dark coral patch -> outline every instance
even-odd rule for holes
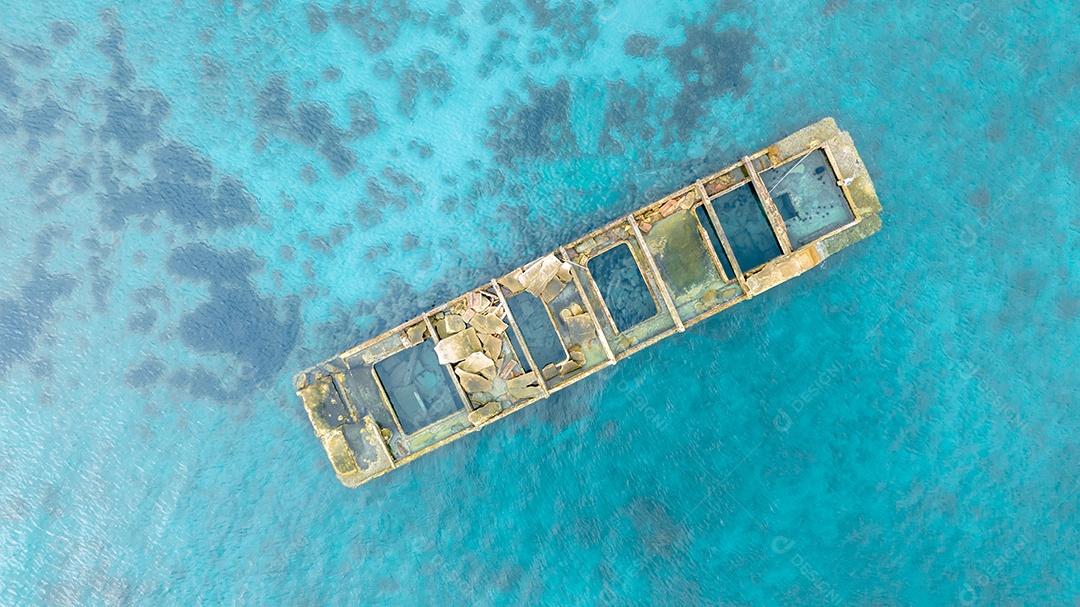
[[[484,145],[494,152],[496,161],[506,166],[514,166],[519,159],[553,158],[562,153],[572,153],[577,151],[577,142],[569,121],[570,87],[566,80],[561,79],[554,86],[547,88],[529,85],[529,103],[523,103],[514,95],[508,94],[505,103],[489,110],[488,123],[492,130]]]
[[[378,130],[379,126],[379,121],[374,108],[374,103],[371,97],[366,93],[361,92],[352,96],[349,101],[350,113],[350,130],[351,134],[357,137],[362,138],[366,137]]]
[[[73,276],[50,274],[37,267],[33,272],[32,278],[20,290],[21,297],[17,299],[0,299],[0,374],[4,373],[20,360],[26,360],[33,351],[37,338],[52,315],[55,302],[61,298],[70,295],[76,284]]]
[[[359,136],[365,136],[378,127],[371,104],[363,104],[366,94],[357,94],[356,101],[350,99],[350,111],[352,120],[349,131],[335,126],[333,112],[325,103],[305,101],[298,103],[294,112],[292,108],[292,95],[287,89],[284,76],[278,75],[271,77],[265,87],[256,94],[257,117],[259,122],[280,131],[312,148],[329,163],[332,173],[340,179],[356,168],[357,160],[356,153],[344,143],[358,135],[356,125],[358,120],[367,121],[362,127],[363,133]],[[372,110],[369,116],[360,115],[366,110]]]
[[[17,76],[17,72],[8,60],[4,57],[0,57],[0,97],[12,102],[18,99],[21,93],[21,89],[16,82]]]
[[[57,20],[59,21],[53,21],[50,25],[50,36],[54,45],[58,47],[66,46],[79,34],[74,24],[68,21]]]
[[[657,50],[660,40],[657,38],[648,36],[641,34],[632,34],[625,39],[623,46],[623,50],[625,54],[632,57],[641,58],[647,57],[653,55]]]
[[[161,140],[161,122],[170,115],[171,106],[163,94],[156,90],[141,90],[128,95],[115,91],[106,92],[104,100],[106,119],[101,131],[102,136],[106,141],[115,140],[125,152],[132,153],[150,143]]]
[[[134,312],[128,316],[126,324],[128,331],[134,333],[143,335],[148,334],[152,331],[157,319],[157,312],[153,310],[146,310],[142,311]]]
[[[131,367],[125,372],[124,379],[128,387],[135,389],[141,389],[149,386],[159,381],[164,374],[165,366],[164,362],[156,358],[147,358],[137,364]]]
[[[19,45],[11,48],[11,55],[24,64],[37,68],[46,68],[51,62],[51,53],[47,48],[37,45]]]
[[[758,43],[758,39],[752,32],[731,28],[716,31],[716,18],[712,17],[702,24],[689,23],[685,25],[685,40],[682,45],[666,47],[663,52],[669,62],[669,70],[682,84],[682,89],[675,102],[671,119],[680,140],[685,140],[707,112],[711,102],[728,94],[741,98],[750,86],[750,81],[744,74],[744,70],[751,63],[753,50]]]
[[[439,58],[437,54],[429,50],[422,50],[413,61],[399,76],[399,100],[398,107],[402,114],[412,117],[416,107],[417,100],[422,96],[427,97],[434,106],[440,106],[453,89],[453,82],[448,68]]]
[[[127,89],[135,80],[135,70],[124,54],[124,44],[125,32],[118,22],[114,10],[103,10],[100,15],[100,19],[108,34],[96,44],[97,49],[112,63],[113,67],[110,77],[116,86],[122,89]]]
[[[176,142],[170,142],[154,152],[153,161],[156,177],[134,189],[123,189],[100,196],[98,200],[103,208],[102,223],[111,229],[120,229],[130,216],[149,217],[161,212],[166,213],[174,223],[190,231],[202,228],[213,229],[218,228],[229,229],[253,222],[257,216],[255,199],[238,180],[225,175],[215,189],[212,182],[213,170],[209,162],[189,146]]]
[[[404,25],[413,20],[413,14],[407,2],[403,0],[345,0],[334,6],[332,11],[334,19],[361,42],[369,54],[374,55],[383,51],[393,44]]]
[[[328,29],[329,23],[329,17],[328,13],[316,4],[310,2],[306,7],[306,13],[309,30],[314,34],[319,34],[323,33]]]
[[[573,0],[561,2],[549,7],[547,0],[525,0],[525,5],[533,16],[534,24],[537,29],[550,31],[559,41],[564,53],[577,58],[582,56],[590,43],[599,37],[599,24],[596,19],[599,12],[595,3]]]
[[[185,346],[199,353],[231,355],[242,365],[236,374],[241,379],[264,379],[283,366],[296,342],[299,328],[298,302],[287,298],[284,317],[279,319],[274,298],[258,295],[249,276],[263,264],[249,251],[219,251],[199,242],[174,250],[167,261],[167,270],[175,277],[207,283],[210,299],[184,315],[180,322],[180,337]]]
[[[24,110],[20,125],[31,137],[44,137],[56,134],[59,130],[59,124],[68,115],[68,111],[58,103],[56,99],[49,97],[38,106]]]

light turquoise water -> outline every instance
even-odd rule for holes
[[[0,605],[428,605],[1068,605],[1077,597],[1078,384],[1078,83],[1075,8],[1050,2],[968,4],[725,2],[721,3],[381,2],[7,2],[0,3],[0,268]],[[293,373],[816,120],[832,114],[854,137],[885,204],[885,230],[811,272],[371,485],[350,492],[338,484],[289,384]]]

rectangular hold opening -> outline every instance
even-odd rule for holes
[[[748,272],[781,255],[782,251],[763,208],[749,183],[717,198],[713,202],[715,211],[742,270]]]
[[[410,435],[463,409],[463,405],[447,370],[439,362],[432,340],[425,340],[417,345],[397,353],[375,364],[374,370],[406,435]]]
[[[624,242],[587,261],[587,267],[596,284],[616,326],[616,331],[620,332],[625,331],[657,315],[659,310],[629,246]]]
[[[536,365],[541,369],[548,364],[564,361],[567,356],[552,319],[543,301],[527,292],[522,292],[507,299],[506,301],[527,345]],[[519,353],[519,358],[523,367],[528,366],[524,353],[514,335],[512,342]]]
[[[706,232],[725,274],[726,280],[733,280],[735,276],[734,271],[720,240],[718,234],[709,217],[704,205],[699,205],[695,209],[698,221]]]
[[[854,221],[854,215],[824,152],[818,149],[797,161],[763,172],[761,178],[784,220],[793,248],[799,248],[822,236]]]

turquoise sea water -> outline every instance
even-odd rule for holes
[[[1080,99],[1075,6],[1043,1],[966,4],[747,2],[361,1],[6,2],[0,11],[0,605],[1072,605],[1080,591],[1078,384]],[[292,374],[827,115],[852,133],[884,204],[884,230],[812,271],[372,484],[350,491],[339,485],[290,385]]]

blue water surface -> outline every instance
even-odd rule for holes
[[[0,14],[0,605],[1071,605],[1080,591],[1078,385],[1080,98],[1075,7],[1045,0],[990,3],[496,0],[72,2],[3,0]],[[533,407],[355,491],[340,486],[289,383],[292,374],[828,115],[852,133],[884,204],[884,230],[799,278],[661,343]]]

